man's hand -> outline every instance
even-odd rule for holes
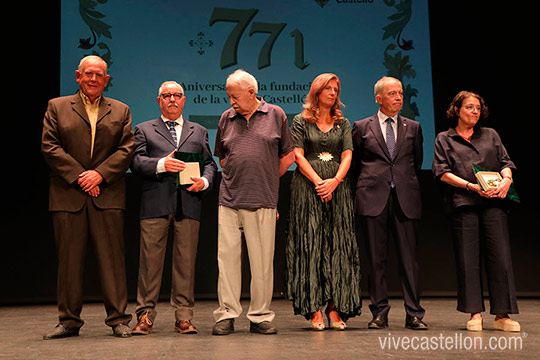
[[[98,197],[100,194],[100,190],[99,186],[95,186],[95,187],[91,189],[88,191],[87,192],[90,196],[94,197]]]
[[[173,151],[165,158],[164,162],[164,166],[166,171],[176,173],[181,171],[185,169],[185,163],[173,157],[175,151]]]
[[[195,192],[201,191],[204,188],[205,184],[203,179],[199,177],[190,177],[191,180],[195,182],[192,185],[185,190]]]
[[[88,193],[92,196],[98,196],[100,192],[98,185],[103,181],[102,175],[98,172],[94,170],[87,170],[79,175],[78,184],[82,190]]]

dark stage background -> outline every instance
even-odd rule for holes
[[[48,169],[40,153],[42,122],[48,99],[59,95],[60,1],[48,1],[30,5],[16,5],[9,15],[18,19],[5,35],[8,40],[3,52],[10,66],[3,66],[5,76],[3,106],[9,112],[2,125],[4,135],[3,152],[7,163],[3,171],[4,215],[2,219],[2,283],[0,294],[0,304],[46,303],[56,301],[56,258],[52,226],[48,210]],[[433,89],[436,131],[446,131],[445,110],[454,95],[462,89],[480,93],[486,99],[491,114],[487,125],[497,130],[519,170],[515,174],[515,185],[523,203],[512,209],[509,219],[517,291],[520,296],[540,296],[539,268],[540,240],[537,230],[539,219],[536,166],[531,153],[537,138],[528,143],[526,136],[539,134],[528,127],[538,120],[526,121],[526,110],[535,109],[534,93],[527,93],[516,81],[525,77],[528,67],[519,55],[524,34],[516,15],[520,9],[514,9],[507,3],[496,5],[488,1],[429,1]],[[430,171],[423,171],[422,178],[424,215],[421,223],[420,258],[424,296],[454,296],[456,287],[453,251],[439,191]],[[215,298],[217,279],[216,243],[217,239],[217,188],[206,196],[200,238],[195,291],[198,299]],[[126,262],[130,302],[135,299],[138,264],[139,239],[138,216],[140,180],[129,173],[127,177],[128,191],[126,218]],[[282,218],[278,221],[275,260],[275,294],[279,297],[284,288],[283,278],[285,233],[291,172],[282,178],[279,209]],[[88,301],[102,299],[93,250],[89,245],[85,276],[85,297]],[[401,295],[395,258],[391,253],[389,287],[393,295]],[[165,268],[162,292],[163,299],[167,299],[170,291],[170,261]],[[244,294],[249,294],[249,271],[244,271]],[[368,289],[364,276],[362,289]]]

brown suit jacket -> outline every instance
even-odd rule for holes
[[[129,166],[133,152],[134,137],[131,125],[131,114],[128,106],[114,99],[102,97],[96,127],[93,156],[90,157],[91,138],[90,123],[80,95],[78,93],[74,95],[61,97],[50,100],[44,117],[42,139],[42,153],[51,170],[50,179],[49,211],[68,211],[73,212],[81,209],[88,195],[78,186],[77,181],[80,174],[87,170],[96,170],[102,175],[104,180],[100,185],[100,195],[92,199],[96,206],[103,209],[125,209],[125,173]]]

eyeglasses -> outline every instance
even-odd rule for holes
[[[466,110],[471,111],[475,110],[479,112],[481,112],[482,108],[481,106],[477,106],[471,104],[463,106]]]
[[[169,94],[171,93],[162,93],[161,96],[163,99],[168,100],[170,100],[172,96],[173,97],[179,100],[185,95],[181,93]]]

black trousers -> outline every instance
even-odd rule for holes
[[[421,307],[419,298],[420,286],[420,271],[417,259],[417,235],[418,221],[406,217],[400,207],[396,192],[392,190],[384,210],[380,215],[373,217],[364,216],[360,219],[365,237],[369,264],[368,286],[371,301],[370,308],[373,315],[387,315],[390,309],[387,294],[386,269],[389,242],[392,237],[395,241],[399,263],[399,272],[404,300],[405,311],[408,316],[415,316],[422,319],[426,311]]]
[[[457,310],[466,313],[476,313],[485,311],[483,296],[482,273],[482,265],[485,264],[490,303],[490,313],[517,314],[518,310],[513,272],[507,221],[507,211],[499,207],[471,206],[464,206],[457,209],[452,215],[451,222],[457,270],[458,290],[458,299]]]

